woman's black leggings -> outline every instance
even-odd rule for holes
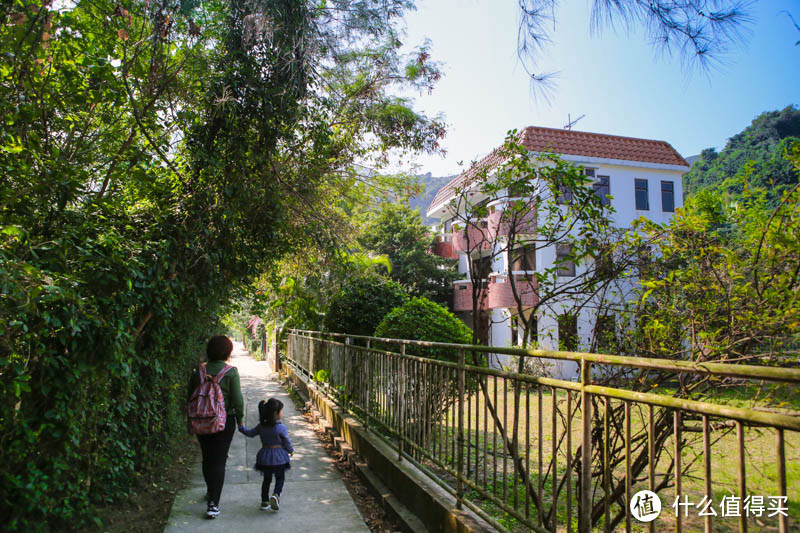
[[[225,476],[225,471],[229,448],[235,431],[236,423],[234,413],[228,413],[224,430],[217,433],[197,436],[202,452],[202,469],[207,488],[208,497],[210,501],[219,504]]]
[[[275,477],[275,487],[274,494],[281,495],[281,494],[285,479],[285,467],[283,465],[273,468],[266,468],[262,470],[263,476],[261,495],[262,502],[268,501],[270,497],[269,490],[273,474]]]

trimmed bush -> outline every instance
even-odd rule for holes
[[[335,295],[331,301],[324,321],[325,329],[331,332],[370,336],[385,315],[393,309],[404,304],[408,297],[402,286],[397,282],[375,275],[361,276],[348,280]]]
[[[417,340],[448,343],[471,344],[472,333],[469,327],[444,307],[423,297],[412,299],[402,306],[394,309],[385,316],[375,330],[374,335],[379,337]],[[433,347],[407,346],[407,353],[423,357],[432,358],[440,360],[457,361],[458,355],[456,351]]]
[[[412,298],[412,300],[388,313],[375,330],[375,336],[380,337],[450,343],[471,344],[471,330],[460,320],[445,308],[425,298]],[[419,435],[425,446],[437,432],[437,426],[458,397],[458,381],[453,373],[437,379],[431,378],[424,379],[421,374],[413,373],[404,377],[404,395],[403,402],[411,419],[406,421],[414,435]],[[435,347],[406,346],[406,354],[446,361],[458,361],[458,350]],[[473,374],[467,373],[466,390],[475,390],[478,386]],[[379,346],[375,347],[397,351],[397,345]]]

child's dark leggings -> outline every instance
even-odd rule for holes
[[[262,501],[268,501],[270,497],[269,489],[273,475],[275,476],[275,485],[274,494],[281,495],[281,494],[285,479],[285,468],[284,464],[279,466],[271,467],[264,467],[263,471],[263,477],[261,495]]]

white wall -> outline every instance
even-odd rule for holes
[[[644,217],[658,223],[667,223],[675,213],[662,211],[661,181],[673,181],[674,205],[676,209],[683,206],[682,175],[688,170],[669,166],[572,156],[562,156],[565,159],[595,170],[595,176],[609,176],[610,194],[615,212],[612,216],[613,224],[620,228],[629,228],[637,218]],[[557,302],[549,309],[542,309],[538,318],[538,338],[542,349],[558,350],[558,337],[557,316],[572,307],[575,302]],[[511,346],[511,332],[508,309],[493,309],[492,314],[492,324],[490,328],[490,345],[495,346]],[[584,351],[589,350],[597,312],[588,306],[580,312],[578,318],[578,349]],[[571,379],[578,376],[578,364],[568,361],[548,360],[552,365],[552,376],[563,379]],[[635,179],[648,179],[649,210],[637,210],[635,203]],[[555,246],[537,249],[536,256],[537,271],[542,271],[552,266],[555,259]],[[493,272],[503,272],[508,270],[509,264],[507,253],[496,256],[493,262]],[[620,283],[621,293],[615,296],[619,299],[625,299],[627,294],[635,287],[635,280],[625,280]],[[459,270],[467,279],[469,270],[467,253],[459,252]],[[588,267],[579,263],[576,267],[576,276]],[[500,356],[502,364],[508,364],[505,357]]]

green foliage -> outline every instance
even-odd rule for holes
[[[375,337],[417,340],[435,342],[465,344],[471,344],[472,332],[464,323],[444,307],[425,298],[413,298],[403,305],[394,309],[386,315],[374,331]],[[451,361],[457,361],[457,352],[451,349],[431,347],[408,346],[407,353],[423,357]]]
[[[327,201],[346,179],[355,160],[380,160],[390,149],[435,150],[442,124],[417,113],[391,93],[398,87],[428,87],[436,77],[435,64],[415,56],[420,66],[407,80],[394,24],[411,3],[398,0],[374,5],[358,2],[194,2],[160,3],[100,0],[59,5],[6,2],[0,7],[0,276],[0,454],[0,504],[4,530],[47,531],[81,527],[92,519],[92,506],[124,498],[137,474],[156,469],[171,435],[184,430],[185,381],[208,336],[225,330],[216,320],[236,302],[251,296],[250,281],[290,251],[301,250],[310,242],[330,242],[335,229],[325,221],[337,209]]]
[[[327,331],[360,335],[371,335],[383,317],[393,309],[404,304],[407,299],[406,291],[398,283],[376,275],[362,275],[346,280],[339,290],[332,298],[324,322]]]
[[[442,258],[430,253],[432,238],[427,228],[422,224],[420,214],[406,205],[385,202],[380,205],[375,212],[371,213],[363,233],[358,240],[367,249],[387,256],[391,264],[390,277],[406,288],[411,296],[424,297],[446,305],[452,295],[452,282],[460,277],[455,268],[455,261]]]
[[[797,170],[785,157],[800,140],[800,110],[793,106],[788,106],[782,110],[766,112],[756,117],[746,129],[730,138],[724,149],[718,154],[713,148],[705,149],[684,178],[686,195],[691,195],[705,188],[714,187],[730,193],[735,197],[741,196],[745,187],[770,189],[768,197],[774,206],[783,193],[795,185],[800,177]]]
[[[638,316],[643,328],[640,349],[653,354],[675,356],[684,353],[683,339],[691,339],[691,357],[700,360],[713,359],[743,361],[757,359],[760,365],[780,355],[795,358],[800,339],[797,334],[800,323],[800,301],[797,288],[800,259],[800,219],[796,216],[800,201],[800,188],[796,185],[777,198],[777,207],[771,190],[746,188],[735,202],[721,191],[706,189],[691,197],[666,228],[652,223],[642,227],[661,244],[660,256],[651,279],[645,280]],[[796,147],[787,162],[800,170],[800,147]]]
[[[321,383],[328,383],[330,376],[330,372],[325,369],[321,369],[314,373],[314,378],[313,376],[314,381]]]

